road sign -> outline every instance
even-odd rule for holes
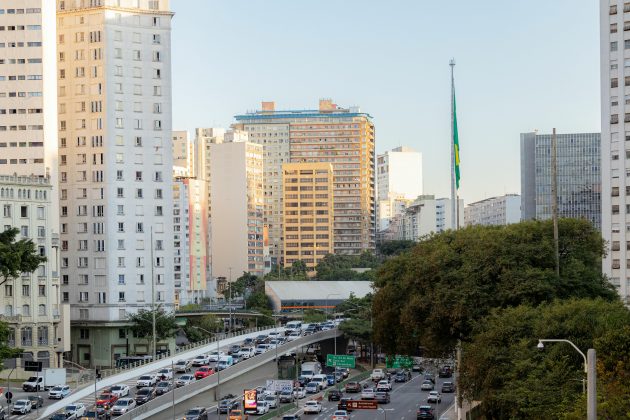
[[[41,372],[42,370],[43,364],[42,362],[30,361],[24,361],[24,370],[27,371]]]
[[[4,394],[7,400],[10,400],[13,396],[12,392],[8,391]]]
[[[406,356],[401,356],[398,355],[394,356],[388,356],[386,360],[386,368],[406,368],[410,369],[413,368],[413,358]]]
[[[354,368],[356,367],[355,360],[355,356],[349,355],[338,355],[328,354],[327,357],[326,365],[330,367]]]
[[[346,403],[348,408],[353,410],[362,409],[377,409],[378,407],[378,402],[375,400],[350,400]]]

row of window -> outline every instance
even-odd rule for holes
[[[104,153],[99,153],[97,154],[92,154],[92,165],[100,165],[104,164]],[[77,160],[74,164],[87,164],[87,154],[77,154]],[[115,158],[115,163],[120,164],[125,164],[125,153],[116,153]],[[162,165],[162,154],[155,154],[154,157],[153,163],[158,165]],[[139,164],[143,164],[144,159],[142,154],[135,154],[134,163]],[[60,166],[64,166],[68,164],[67,155],[60,155]]]
[[[4,42],[0,43],[0,48],[12,48],[31,47],[40,47],[42,46],[42,42],[38,41],[35,41],[31,42]]]
[[[13,204],[3,204],[3,217],[12,217]],[[19,208],[19,217],[24,218],[29,218],[29,206],[20,205]],[[45,207],[36,207],[36,213],[37,219],[41,220],[45,219]],[[30,190],[25,190],[24,194],[24,198],[30,199]],[[4,197],[4,189],[0,189],[0,197]],[[46,191],[41,191],[42,195],[46,196],[45,195]],[[45,235],[43,233],[40,237]],[[22,199],[22,196],[18,197]],[[22,191],[21,189],[17,191]],[[28,236],[27,234],[23,236]]]
[[[10,31],[29,30],[40,30],[42,29],[41,25],[13,25],[9,26],[0,26],[0,31]]]
[[[76,95],[86,95],[86,85],[82,84],[78,84],[76,87]],[[114,83],[114,93],[120,94],[124,93],[122,83]],[[153,88],[153,96],[162,96],[162,86],[154,85]],[[99,95],[102,94],[102,84],[98,83],[100,84],[94,85],[95,89],[92,93],[95,95]],[[59,86],[59,97],[66,97],[66,86]],[[142,89],[141,85],[134,85],[134,94],[138,95],[142,95]],[[136,86],[140,86],[139,91]]]
[[[104,174],[102,170],[96,170],[92,172],[92,182],[104,182]],[[87,181],[87,171],[77,171],[77,176],[75,180],[80,182],[83,181]],[[153,182],[163,182],[162,172],[157,170],[151,180]],[[135,171],[135,181],[141,181],[146,180],[143,176],[143,171]],[[68,172],[60,172],[60,182],[65,183],[68,181]],[[124,180],[124,175],[122,170],[117,171],[117,176],[116,180],[120,181]],[[118,192],[121,194],[124,192],[120,191]]]
[[[0,132],[9,131],[28,131],[26,130],[34,131],[38,131],[43,130],[43,125],[16,125],[8,126],[0,125]],[[9,147],[17,147],[17,142],[11,142]],[[20,142],[20,147],[26,147],[26,142]],[[0,147],[6,147],[6,143],[0,143]],[[1,145],[4,144],[4,146]],[[42,142],[37,142],[40,143]],[[37,145],[32,145],[35,146]]]
[[[13,285],[5,284],[4,291],[4,297],[13,297]],[[31,293],[31,288],[29,284],[24,284],[21,288],[22,291],[21,296],[28,297]],[[46,285],[38,285],[38,297],[45,297],[47,290]]]
[[[89,292],[78,292],[78,303],[90,303]],[[96,292],[97,298],[97,302],[93,303],[103,304],[107,303],[107,292]],[[136,291],[136,301],[141,302],[145,301],[144,291]],[[164,302],[165,292],[157,291],[156,294],[156,302]],[[118,291],[118,302],[126,302],[126,293],[123,291]],[[69,302],[69,292],[62,292],[62,302]]]
[[[27,9],[21,8],[16,9],[10,8],[12,9],[0,9],[0,15],[5,14],[30,14],[41,13],[41,8],[25,8]]]
[[[39,164],[44,163],[44,162],[43,158],[25,159],[4,159],[0,158],[0,165],[4,165],[9,164],[13,165],[16,164],[24,165],[31,164]]]

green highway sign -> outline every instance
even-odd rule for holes
[[[413,359],[408,356],[401,356],[398,355],[394,356],[388,356],[386,359],[386,368],[406,368],[411,369],[413,366]]]
[[[326,365],[330,367],[355,368],[355,356],[347,355],[339,355],[327,354]]]

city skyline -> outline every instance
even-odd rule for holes
[[[304,19],[299,7],[283,1],[262,5],[247,3],[248,13],[242,13],[243,1],[208,3],[194,0],[172,4],[175,12],[173,42],[174,128],[192,131],[195,127],[230,126],[234,116],[257,108],[261,100],[275,100],[279,109],[308,109],[320,98],[331,97],[344,106],[356,105],[373,116],[378,129],[377,153],[406,144],[426,156],[424,190],[440,197],[449,197],[449,59],[454,56],[462,157],[462,180],[460,195],[468,203],[489,197],[520,192],[519,137],[521,132],[549,133],[556,126],[559,133],[599,131],[598,21],[596,5],[585,1],[536,2],[525,5],[491,2],[484,8],[462,2],[443,4],[419,4],[404,0],[397,9],[370,1],[371,7],[359,8],[354,0],[334,5],[335,13],[329,13],[332,2],[321,2],[319,8],[309,9],[312,18]],[[310,56],[320,56],[344,70],[335,71],[336,66],[308,66]],[[357,39],[364,47],[349,55],[342,45]],[[200,34],[197,28],[212,15],[213,30]],[[564,24],[581,27],[577,34],[556,30]],[[409,120],[420,126],[419,130],[409,131]],[[291,48],[292,56],[279,53],[284,47]],[[439,16],[449,16],[450,25],[445,25]],[[502,183],[496,183],[496,172],[502,173]],[[202,53],[196,47],[207,44]]]

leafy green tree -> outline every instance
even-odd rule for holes
[[[198,304],[187,304],[179,307],[178,311],[184,312],[187,311],[192,311],[201,310],[202,308],[202,306]]]
[[[370,271],[363,273],[356,272],[353,268],[376,268],[380,263],[376,256],[369,251],[365,251],[358,256],[329,254],[320,260],[316,267],[316,279],[322,281],[340,281],[363,280],[370,280],[371,276]]]
[[[304,313],[303,321],[306,323],[315,323],[324,322],[326,319],[326,315],[320,311],[311,309],[307,309]]]
[[[11,228],[0,232],[0,275],[2,278],[0,285],[11,279],[19,277],[23,273],[31,273],[36,270],[38,266],[46,261],[46,257],[39,255],[35,245],[31,239],[25,239],[15,240],[20,231],[16,228]]]
[[[601,360],[611,368],[612,374],[617,365],[616,359],[629,360],[627,340],[616,341],[620,336],[610,332],[621,331],[630,324],[630,312],[618,301],[611,302],[600,299],[572,299],[563,301],[559,300],[535,307],[525,305],[492,311],[488,316],[475,323],[472,339],[463,345],[459,383],[465,398],[469,400],[481,401],[482,414],[488,419],[509,419],[559,418],[568,410],[572,409],[583,393],[581,380],[585,377],[583,359],[569,344],[557,343],[547,343],[543,352],[537,349],[538,338],[558,338],[570,340],[585,352],[589,348],[595,346]],[[618,343],[606,348],[613,340]],[[624,388],[628,389],[628,376]]]
[[[377,245],[377,249],[378,253],[386,257],[398,255],[409,250],[414,247],[417,243],[411,240],[395,240],[393,241],[386,241]]]
[[[246,297],[254,289],[258,288],[258,284],[261,280],[257,276],[252,274],[248,272],[244,272],[232,285],[233,295]]]
[[[153,351],[151,346],[153,337],[152,327],[153,323],[152,321],[154,311],[141,309],[138,312],[129,314],[127,318],[132,324],[131,328],[136,338],[147,339],[147,345],[151,352]],[[174,314],[165,312],[163,308],[158,307],[155,311],[156,327],[156,342],[172,336],[173,332],[178,329]]]
[[[386,261],[378,273],[375,285],[378,290],[374,298],[374,328],[375,340],[382,345],[385,351],[412,354],[421,346],[425,347],[428,355],[439,356],[452,353],[458,339],[469,340],[474,323],[486,316],[495,308],[504,308],[526,303],[534,306],[557,299],[600,297],[609,300],[617,300],[617,295],[601,272],[601,259],[604,252],[604,243],[600,235],[587,220],[561,219],[559,223],[560,277],[556,277],[552,221],[529,221],[500,227],[474,226],[430,236],[409,251]]]

